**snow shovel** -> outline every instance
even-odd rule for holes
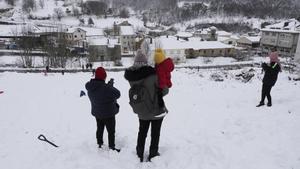
[[[48,140],[47,139],[44,135],[42,135],[42,134],[38,136],[38,139],[42,141],[44,141],[50,144],[55,147],[59,147],[58,146]]]

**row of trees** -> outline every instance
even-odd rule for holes
[[[30,33],[31,32],[30,27],[23,26],[21,33],[16,31],[14,32],[19,38],[15,41],[20,51],[21,61],[22,67],[34,67],[34,52],[40,51],[39,56],[43,57],[43,62],[45,66],[55,67],[59,67],[63,68],[66,67],[67,62],[73,60],[73,58],[77,58],[77,61],[80,56],[72,53],[71,50],[69,41],[63,37],[63,33],[59,33],[54,31],[51,34],[44,37],[37,37]]]
[[[210,10],[216,13],[223,13],[229,15],[242,15],[252,17],[258,17],[263,18],[268,17],[287,18],[294,17],[298,18],[300,14],[300,1],[298,0],[225,0],[227,1],[219,0],[212,0],[211,3]]]

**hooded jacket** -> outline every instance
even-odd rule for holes
[[[171,58],[168,58],[159,64],[155,65],[156,72],[158,76],[159,82],[159,88],[163,89],[166,88],[170,88],[172,86],[171,77],[171,73],[174,69],[174,64]]]
[[[164,110],[158,106],[158,81],[156,73],[154,68],[150,66],[145,66],[137,67],[133,66],[129,68],[125,70],[125,74],[124,75],[125,79],[129,81],[130,86],[143,83],[145,87],[149,92],[150,98],[153,102],[153,107],[151,107],[151,113],[144,111],[146,112],[141,112],[137,113],[139,118],[139,119],[146,120],[154,120],[164,118],[162,117],[154,117],[164,112]]]
[[[119,112],[119,106],[117,103],[117,99],[120,98],[120,91],[114,87],[113,86],[112,84],[106,84],[104,80],[92,79],[88,82],[87,82],[85,86],[88,92],[87,91],[91,104],[91,111],[92,115],[98,118],[102,119],[112,117]]]
[[[274,86],[277,80],[279,71],[281,71],[280,65],[278,63],[272,62],[271,61],[270,65],[269,65],[265,63],[262,64],[262,67],[265,72],[263,79],[263,84],[270,86]]]

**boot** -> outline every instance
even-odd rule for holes
[[[267,104],[268,107],[271,107],[272,105],[271,101],[270,103],[269,101]]]
[[[108,148],[119,153],[121,150],[122,149],[118,149],[114,147],[112,147]]]
[[[266,105],[262,102],[261,102],[255,107],[260,107],[264,105]]]
[[[150,153],[149,158],[148,156],[148,161],[151,162],[151,159],[157,156],[160,156],[160,154],[161,153],[157,152],[153,154]]]

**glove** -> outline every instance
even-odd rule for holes
[[[110,86],[113,86],[114,82],[114,79],[112,77],[108,82],[107,84]]]

